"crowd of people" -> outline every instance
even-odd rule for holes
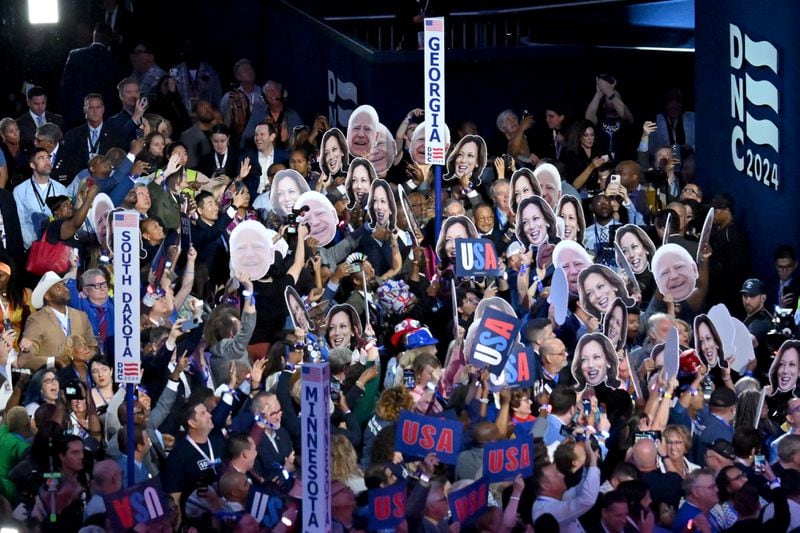
[[[704,191],[694,173],[694,118],[678,89],[668,90],[656,121],[637,121],[612,75],[598,74],[584,102],[547,102],[540,117],[497,109],[496,132],[479,132],[469,120],[447,130],[440,233],[436,234],[435,168],[425,163],[425,114],[420,108],[405,113],[362,105],[352,111],[345,131],[331,126],[325,116],[303,117],[287,105],[281,81],[261,81],[248,58],[232,65],[237,87],[223,93],[218,72],[195,53],[165,72],[146,43],[129,43],[130,66],[108,87],[114,30],[101,22],[89,47],[71,51],[64,70],[59,110],[50,109],[45,89],[31,85],[24,115],[0,120],[0,320],[0,514],[2,525],[32,531],[103,531],[125,526],[121,491],[154,486],[163,497],[160,513],[135,515],[136,530],[301,531],[303,506],[302,365],[326,363],[330,374],[330,506],[333,531],[375,531],[371,493],[402,484],[403,506],[388,529],[403,531],[721,532],[765,525],[770,532],[800,528],[800,342],[794,340],[797,254],[789,244],[775,250],[775,279],[754,279],[734,199],[723,191]],[[139,213],[141,379],[130,407],[117,373],[113,215],[123,210]],[[519,438],[531,443],[531,470],[491,484],[463,521],[451,511],[454,495],[484,478],[484,450]],[[456,461],[398,451],[400,421],[409,413],[463,424]],[[480,357],[489,309],[519,326],[501,363],[529,356],[528,372],[499,370]],[[464,276],[459,238],[484,239],[499,259],[490,272]],[[44,248],[59,255],[40,269]],[[254,494],[267,495],[269,504],[253,504]],[[134,473],[128,472],[131,435]]]

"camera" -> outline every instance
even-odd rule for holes
[[[767,332],[767,346],[770,353],[775,353],[785,341],[796,338],[796,331],[793,313],[792,309],[787,308],[783,308],[776,306],[772,320],[773,328]]]
[[[65,385],[65,396],[67,401],[76,400],[81,400],[85,399],[80,383],[77,379],[70,379]]]
[[[307,206],[304,206],[298,209],[296,208],[292,208],[292,212],[287,215],[287,230],[286,230],[288,234],[296,234],[299,225],[302,221],[302,215],[309,211],[311,209]]]

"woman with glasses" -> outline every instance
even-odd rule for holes
[[[60,389],[59,381],[55,371],[51,369],[42,369],[35,373],[31,378],[30,382],[26,391],[23,404],[28,413],[32,418],[38,408],[45,403],[55,405],[59,397]],[[6,408],[11,408],[10,401]]]
[[[659,466],[662,473],[672,472],[676,473],[685,479],[689,473],[700,468],[700,466],[689,461],[686,457],[691,447],[691,436],[688,430],[684,426],[678,425],[669,425],[662,431],[662,441],[661,445],[662,453]]]

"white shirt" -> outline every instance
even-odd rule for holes
[[[575,487],[566,491],[560,500],[544,496],[540,496],[535,500],[532,511],[533,521],[545,514],[552,514],[559,524],[561,533],[581,533],[585,531],[578,519],[591,509],[598,498],[600,483],[600,472],[598,467],[589,467],[580,483]]]
[[[44,202],[47,197],[59,195],[67,195],[67,191],[64,186],[52,179],[50,179],[44,187],[34,184],[35,179],[30,179],[13,189],[13,196],[17,206],[20,222],[24,245],[27,250],[36,238],[36,231],[30,216],[35,213],[40,213],[48,217],[52,215],[51,211]],[[36,193],[33,187],[38,187]]]
[[[792,499],[787,498],[790,514],[790,523],[787,531],[791,531],[799,527],[800,527],[800,504]],[[771,503],[763,509],[762,521],[765,522],[774,517],[774,504]]]
[[[265,192],[265,189],[269,187],[268,171],[269,167],[273,164],[274,160],[274,148],[269,154],[265,156],[260,151],[258,154],[258,161],[261,168],[261,175],[257,191],[259,193]]]

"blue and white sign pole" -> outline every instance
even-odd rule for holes
[[[114,374],[116,383],[126,383],[128,484],[133,487],[135,474],[134,455],[135,444],[134,397],[134,387],[140,380],[141,361],[140,340],[140,277],[139,272],[140,244],[139,213],[131,210],[113,213],[113,251],[115,304],[114,309],[115,369]]]
[[[426,138],[425,157],[426,164],[435,165],[435,239],[438,240],[442,218],[442,167],[445,163],[446,151],[445,98],[444,37],[444,17],[439,17],[424,19],[424,39],[425,119],[427,127],[425,133]]]
[[[302,531],[326,533],[331,531],[331,501],[330,416],[329,412],[330,398],[330,373],[328,364],[307,364],[302,365],[301,383],[302,487],[303,491],[302,518]]]

